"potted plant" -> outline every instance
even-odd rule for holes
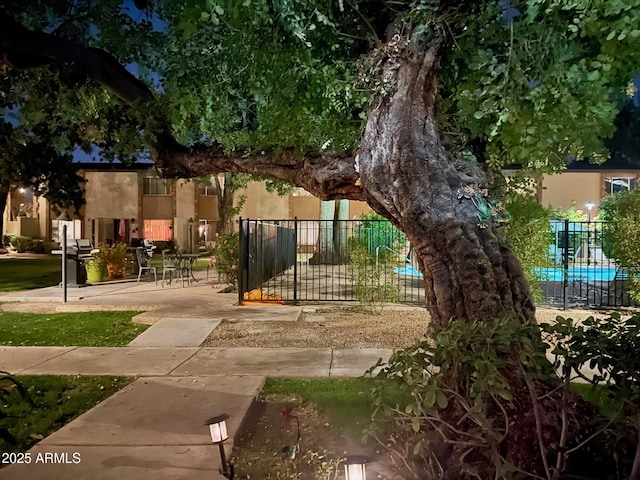
[[[106,263],[99,261],[101,260],[91,259],[85,263],[85,267],[87,274],[87,281],[90,283],[97,283],[103,281],[106,277]]]
[[[111,245],[102,242],[100,249],[106,261],[109,277],[110,278],[123,278],[125,270],[128,264],[132,263],[132,255],[129,253],[127,244],[123,243],[115,243]]]
[[[87,274],[87,281],[90,283],[97,283],[106,280],[108,274],[107,267],[107,261],[104,250],[98,249],[91,250],[92,259],[85,263],[85,267]]]

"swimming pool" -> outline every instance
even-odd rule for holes
[[[397,267],[394,269],[397,274],[400,275],[415,277],[420,278],[423,276],[421,272],[410,265],[403,267]]]
[[[568,272],[568,281],[591,281],[596,282],[611,281],[614,279],[617,269],[616,267],[586,266],[580,266],[578,267],[569,267]],[[542,281],[549,281],[560,282],[564,280],[564,270],[561,268],[537,268],[532,271]],[[422,273],[410,265],[403,267],[396,267],[395,272],[400,275],[422,278]]]
[[[569,267],[567,271],[568,281],[575,281],[608,282],[613,280],[616,274],[617,268],[615,267],[587,266],[581,266],[579,267]],[[564,280],[564,270],[561,268],[537,268],[532,271],[542,281],[550,281],[559,282]]]

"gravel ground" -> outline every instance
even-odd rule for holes
[[[387,307],[378,315],[359,311],[355,308],[305,308],[303,315],[298,321],[223,321],[202,345],[211,347],[326,348],[388,348],[397,349],[411,345],[425,333],[429,320],[429,315],[425,309],[416,307]],[[576,319],[583,319],[592,315],[600,315],[605,313],[588,310],[570,310],[565,312],[556,309],[540,308],[536,311],[539,323],[553,321],[559,315]]]

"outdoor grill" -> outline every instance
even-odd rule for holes
[[[66,263],[67,279],[67,285],[77,287],[86,286],[86,271],[84,266],[84,262],[92,258],[91,252],[93,249],[93,245],[89,239],[69,239],[67,242]],[[62,249],[52,251],[53,254],[63,255]]]

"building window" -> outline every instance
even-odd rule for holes
[[[217,195],[217,189],[215,185],[198,184],[198,194],[204,196],[213,196]]]
[[[200,241],[202,241],[206,243],[214,240],[214,236],[216,231],[217,221],[201,220],[200,219],[198,233]]]
[[[144,238],[150,239],[156,241],[167,241],[173,239],[173,222],[170,220],[144,220]]]
[[[172,185],[170,181],[166,179],[155,177],[148,176],[143,178],[143,195],[172,195]]]
[[[637,179],[634,177],[606,177],[605,180],[605,194],[611,194],[616,193],[622,191],[626,191],[635,190],[637,187]]]

